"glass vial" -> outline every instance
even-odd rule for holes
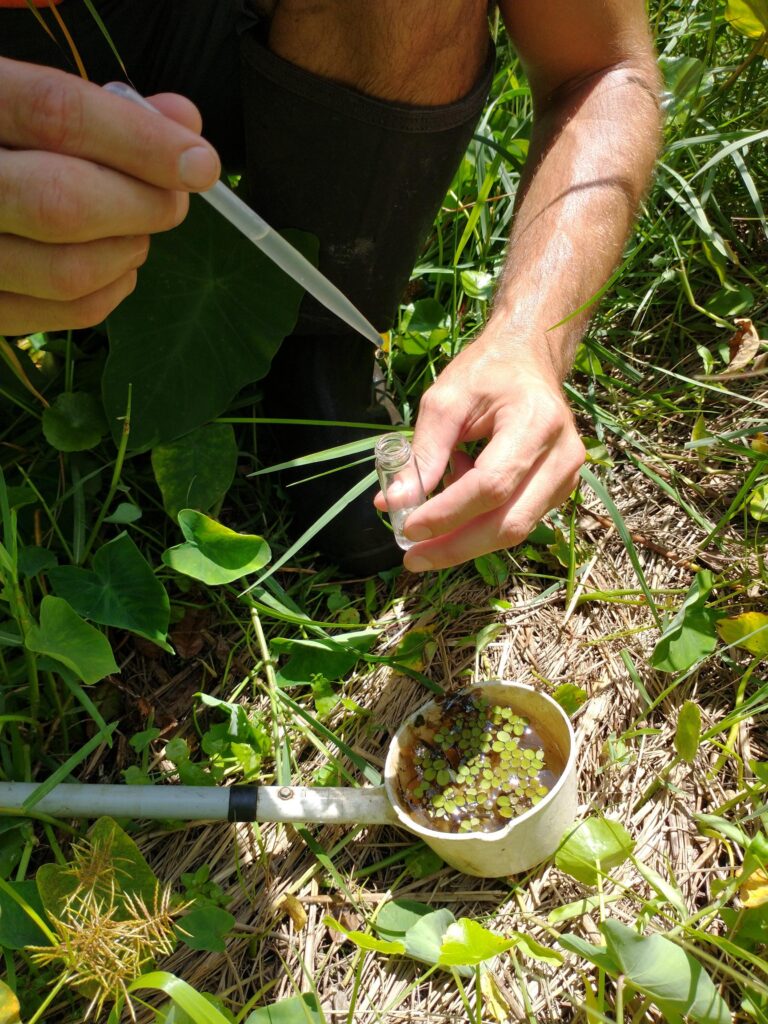
[[[375,446],[376,468],[382,491],[387,503],[389,517],[393,530],[396,542],[401,549],[407,550],[415,544],[404,536],[404,527],[408,515],[426,501],[426,497],[415,457],[408,439],[402,433],[392,433],[381,436]]]

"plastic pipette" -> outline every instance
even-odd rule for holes
[[[377,346],[381,345],[382,339],[374,327],[344,294],[300,253],[222,182],[218,181],[213,187],[199,194],[277,265],[337,316]],[[162,116],[160,111],[125,83],[115,82],[105,85],[106,90],[140,105]]]

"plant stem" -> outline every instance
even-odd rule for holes
[[[255,630],[267,680],[267,688],[271,711],[275,766],[275,777],[278,785],[289,785],[291,780],[289,757],[287,749],[284,750],[284,738],[281,734],[279,719],[278,702],[276,692],[278,687],[273,663],[260,619],[256,609],[251,606],[251,619]]]
[[[58,994],[67,981],[66,975],[62,975],[57,982],[53,989],[49,992],[32,1017],[28,1019],[27,1024],[35,1024],[41,1017],[47,1008]]]
[[[87,559],[92,547],[96,540],[102,524],[116,492],[120,479],[130,433],[130,424],[132,389],[132,385],[129,383],[126,411],[123,421],[122,432],[109,489],[107,496],[101,507],[92,531],[82,553],[82,557],[79,561],[83,562]]]

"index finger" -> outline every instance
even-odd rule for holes
[[[78,157],[103,165],[162,188],[177,190],[202,190],[214,184],[220,172],[220,162],[213,147],[190,129],[158,113],[144,109],[74,76],[55,69],[0,58],[0,144],[11,148],[41,150]]]

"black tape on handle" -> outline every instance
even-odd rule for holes
[[[258,795],[260,786],[230,786],[229,794],[228,821],[233,822],[253,822],[257,820]]]

